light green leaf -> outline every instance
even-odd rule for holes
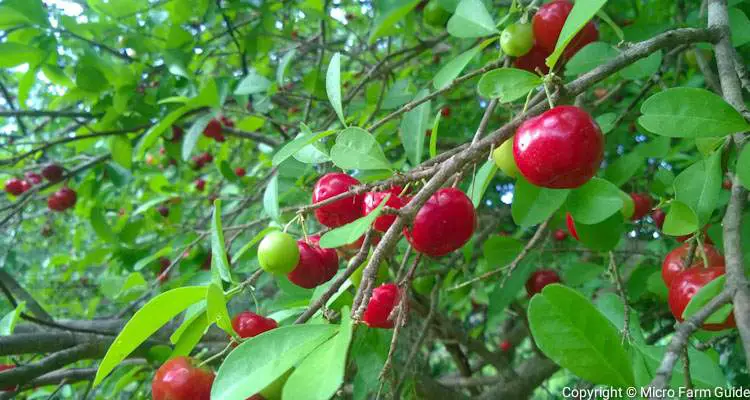
[[[327,232],[320,238],[319,244],[321,248],[334,248],[355,242],[368,230],[370,226],[380,214],[383,208],[390,197],[390,193],[382,199],[380,204],[371,212],[365,216],[358,219],[345,225],[338,227]]]
[[[136,148],[136,158],[141,160],[144,156],[146,151],[151,148],[158,138],[180,118],[186,113],[192,109],[192,107],[187,105],[171,112],[158,123],[150,128],[139,142]]]
[[[450,35],[460,38],[472,38],[486,36],[499,33],[495,23],[492,17],[481,0],[461,0],[456,9],[453,15],[448,22],[447,26],[447,30]]]
[[[340,62],[341,56],[338,52],[333,55],[330,61],[326,74],[326,91],[330,102],[343,126],[346,126],[346,122],[343,113],[341,93],[340,72]]]
[[[8,336],[13,334],[16,325],[26,307],[26,301],[20,301],[14,309],[0,319],[0,336]]]
[[[438,90],[442,89],[450,85],[453,80],[458,77],[471,60],[486,47],[497,39],[496,37],[487,40],[454,58],[444,65],[435,75],[433,79],[433,87]]]
[[[215,283],[211,283],[208,287],[206,295],[206,305],[207,303],[206,314],[209,324],[214,323],[228,334],[232,336],[236,336],[228,313],[225,296],[220,286]]]
[[[384,153],[374,136],[362,128],[354,127],[350,127],[340,132],[336,138],[336,142],[331,150],[330,156],[334,164],[343,169],[391,169],[391,165],[386,158]]]
[[[126,136],[118,135],[111,138],[109,144],[110,149],[113,161],[115,162],[124,168],[131,169],[132,163],[132,154],[133,148],[130,141]]]
[[[195,120],[186,133],[182,141],[182,146],[181,153],[184,161],[188,161],[192,152],[206,127],[211,120],[216,116],[212,113],[208,113],[201,116]]]
[[[497,167],[492,159],[490,159],[484,163],[474,176],[468,192],[470,196],[475,209],[478,207],[485,192],[497,171]]]
[[[548,67],[552,70],[565,49],[575,36],[599,11],[603,7],[607,0],[579,0],[574,3],[574,6],[567,18],[558,38],[554,52],[547,58],[546,63]]]
[[[599,116],[595,119],[597,123],[601,127],[602,133],[606,135],[608,133],[614,128],[614,124],[617,119],[617,114],[613,113],[606,113]]]
[[[683,312],[682,318],[687,319],[691,317],[700,310],[716,296],[723,291],[727,276],[722,274],[704,286],[696,293],[692,297]],[[732,304],[730,303],[721,307],[707,318],[704,322],[707,323],[719,324],[726,321],[732,311]],[[695,257],[701,257],[697,253]]]
[[[399,128],[399,135],[407,156],[411,164],[415,166],[421,163],[424,149],[424,143],[425,133],[429,123],[429,116],[431,108],[431,101],[427,101],[418,106],[404,115]],[[415,96],[414,100],[418,100],[426,97],[429,93],[428,89],[423,89]]]
[[[620,75],[624,78],[634,80],[648,78],[657,73],[662,61],[662,51],[657,51],[645,58],[639,60],[621,70]]]
[[[115,339],[99,365],[93,385],[97,385],[123,360],[147,339],[173,318],[192,304],[205,299],[207,287],[201,287],[193,286],[177,288],[161,294],[153,298],[134,314]]]
[[[621,210],[623,206],[623,202],[620,196],[620,191],[615,185],[608,181],[600,178],[595,177],[582,186],[573,190],[567,198],[567,206],[573,217],[577,223],[592,225],[601,222]]]
[[[739,47],[749,42],[750,42],[750,21],[743,11],[737,8],[733,7],[728,9],[729,19],[729,24],[731,35],[731,39],[733,47]]]
[[[162,257],[168,256],[172,253],[173,249],[171,246],[167,246],[152,254],[137,261],[133,266],[133,271],[139,271],[153,262]]]
[[[653,95],[644,102],[641,108],[642,115],[638,121],[644,128],[655,134],[672,137],[718,137],[748,130],[750,127],[741,114],[719,96],[704,89],[681,87],[666,90]]]
[[[698,217],[698,223],[702,226],[706,224],[714,210],[718,204],[722,183],[721,160],[721,151],[717,151],[707,159],[698,161],[686,169],[675,178],[674,183],[675,199],[689,206]]]
[[[33,66],[39,63],[44,55],[42,51],[34,47],[14,42],[5,41],[7,42],[0,43],[0,68],[11,68],[23,64],[28,63]]]
[[[742,150],[738,158],[736,166],[736,173],[741,183],[745,188],[750,190],[750,146],[745,145]]]
[[[523,178],[519,176],[516,182],[515,187],[511,211],[514,222],[524,228],[539,224],[555,212],[565,201],[571,190],[565,189],[551,189],[534,186]]]
[[[274,226],[268,226],[259,232],[248,242],[238,251],[233,255],[233,259],[239,261],[244,255],[247,252],[265,237],[265,235],[273,231],[279,230],[279,228]]]
[[[302,134],[285,145],[274,154],[272,161],[273,166],[277,166],[284,161],[308,145],[312,144],[325,137],[335,133],[338,131],[332,130],[325,131],[323,132],[313,133],[303,124]]]
[[[681,201],[673,200],[670,204],[670,209],[666,216],[662,231],[665,234],[673,236],[680,236],[692,233],[698,230],[699,226],[699,222],[698,217],[691,207]]]
[[[429,149],[430,158],[433,158],[437,156],[437,143],[439,128],[441,117],[441,113],[442,112],[438,111],[433,122],[432,131],[430,136]]]
[[[392,2],[393,6],[384,13],[378,15],[374,22],[374,28],[368,40],[368,44],[373,45],[377,38],[391,34],[394,30],[394,25],[404,18],[421,1],[419,0],[413,0],[405,2],[402,5],[394,6],[399,3]]]
[[[587,45],[575,54],[565,65],[565,75],[579,75],[588,72],[601,65],[613,59],[619,54],[616,48],[608,43],[602,42],[595,42]]]
[[[234,92],[235,95],[248,95],[266,92],[271,85],[271,81],[266,78],[253,69],[249,73],[238,85]]]
[[[483,97],[492,98],[496,98],[502,103],[511,102],[524,97],[542,83],[542,79],[536,74],[523,70],[512,68],[501,68],[485,73],[480,79],[477,87],[479,92]]]
[[[117,240],[115,235],[111,228],[111,227],[106,218],[102,209],[98,207],[91,208],[90,221],[93,229],[96,234],[103,240],[112,243],[116,243]]]
[[[237,122],[237,128],[244,131],[251,132],[257,131],[264,126],[266,121],[264,118],[256,116],[250,116],[245,118],[244,118]]]
[[[279,63],[277,70],[276,76],[277,82],[279,86],[284,86],[284,78],[289,65],[296,54],[296,50],[292,49],[283,56]]]
[[[229,282],[233,282],[226,251],[223,231],[221,219],[221,200],[217,199],[214,203],[211,232],[211,249],[212,255],[211,270],[214,278],[214,282],[218,283],[222,280]]]
[[[274,220],[278,221],[280,217],[280,211],[278,195],[278,174],[274,174],[267,186],[264,192],[263,199],[263,203],[264,211]]]
[[[210,325],[205,312],[200,312],[193,315],[191,319],[185,321],[184,324],[187,324],[176,341],[170,358],[180,356],[188,356],[199,342]]]

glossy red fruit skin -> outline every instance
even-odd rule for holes
[[[357,219],[362,216],[362,211],[363,195],[356,195],[345,198],[315,209],[315,215],[318,221],[323,225],[332,228],[344,225]],[[317,203],[339,194],[346,192],[353,186],[361,184],[358,180],[344,173],[328,173],[320,178],[316,183],[313,190],[312,199],[312,203]]]
[[[62,167],[56,164],[49,164],[42,169],[41,174],[44,178],[50,182],[55,183],[61,181],[64,175],[64,171]]]
[[[207,182],[203,179],[200,178],[195,181],[195,186],[196,190],[201,192],[204,191],[206,183]]]
[[[442,117],[449,117],[451,113],[451,109],[448,107],[443,107],[440,112]]]
[[[235,316],[232,320],[232,326],[235,332],[242,338],[250,338],[258,335],[262,333],[278,327],[277,322],[273,319],[264,317],[249,311],[243,311]]]
[[[77,198],[76,192],[69,188],[63,187],[56,192],[49,196],[47,202],[49,209],[60,212],[72,207],[76,204]]]
[[[534,185],[553,189],[576,188],[584,184],[595,175],[603,158],[604,140],[600,128],[587,112],[575,106],[558,106],[526,121],[517,129],[513,145],[513,154],[517,167],[523,176]]]
[[[390,314],[399,302],[400,296],[398,287],[392,283],[384,284],[374,289],[363,316],[363,320],[369,327],[376,328],[390,329],[394,327],[395,319],[389,319]]]
[[[554,239],[557,241],[563,241],[567,238],[568,234],[562,229],[557,229],[554,233]]]
[[[657,210],[652,211],[651,216],[657,228],[660,230],[662,229],[666,217],[666,213],[663,210],[659,209],[655,209]]]
[[[631,220],[635,221],[640,219],[647,215],[653,206],[652,199],[649,194],[643,193],[631,193],[630,196],[634,203],[634,211]]]
[[[571,214],[568,212],[566,214],[566,223],[567,229],[571,236],[573,236],[576,240],[580,240],[575,227],[575,223],[573,219]]]
[[[38,184],[42,182],[43,178],[41,175],[34,172],[27,172],[25,175],[25,180],[32,185],[34,185]]]
[[[662,278],[668,288],[678,274],[688,269],[695,268],[705,268],[702,256],[696,251],[693,262],[690,266],[686,266],[685,264],[689,255],[690,244],[686,243],[672,250],[665,258],[662,264]],[[704,249],[709,263],[708,267],[725,267],[725,258],[718,252],[714,246],[708,244],[704,244]]]
[[[555,270],[547,269],[541,269],[536,271],[530,276],[525,285],[527,293],[530,297],[537,293],[540,293],[544,287],[548,285],[553,283],[557,283],[562,282],[558,274]]]
[[[411,229],[404,227],[404,233],[408,241],[415,250],[432,257],[440,257],[460,248],[470,239],[473,234],[476,224],[476,214],[471,200],[461,191],[455,188],[443,188],[435,192],[420,209],[414,219]]]
[[[294,270],[287,275],[288,279],[297,286],[310,289],[320,285],[332,279],[338,270],[338,256],[335,249],[324,249],[319,247],[319,242],[320,238],[317,234],[313,236],[309,236],[307,242],[303,239],[297,242],[298,248],[300,252],[300,259]]]
[[[5,182],[4,190],[8,193],[17,196],[23,193],[25,188],[24,181],[20,179],[16,178],[11,178]]]
[[[207,124],[203,131],[203,135],[207,137],[214,138],[214,139],[222,135],[222,126],[221,122],[217,119],[213,118]]]
[[[0,364],[0,372],[15,368],[15,365],[9,364]],[[12,385],[11,387],[7,387],[0,389],[0,391],[4,391],[9,392],[18,390],[18,386],[13,387]]]
[[[152,400],[210,400],[210,390],[215,377],[213,372],[193,366],[193,362],[191,358],[185,357],[177,357],[166,361],[157,371],[152,382]]]
[[[245,168],[240,167],[236,167],[234,172],[237,177],[243,177],[246,175],[246,171]]]
[[[520,57],[518,57],[514,60],[513,65],[516,68],[528,71],[528,72],[537,73],[537,68],[544,74],[549,73],[549,68],[546,64],[546,59],[552,53],[550,53],[535,45],[528,53]]]
[[[668,303],[671,311],[676,320],[683,322],[682,315],[690,300],[701,288],[714,279],[724,274],[726,270],[722,267],[712,267],[708,268],[691,268],[682,272],[676,276],[669,287]],[[733,314],[730,314],[724,322],[719,324],[703,324],[702,329],[712,331],[717,331],[726,329],[736,327],[736,323]]]
[[[507,340],[503,340],[500,345],[500,347],[501,351],[506,352],[512,349],[512,344]]]
[[[408,203],[408,199],[398,197],[402,190],[400,187],[395,187],[390,190],[385,192],[369,192],[364,195],[362,214],[366,215],[376,209],[386,195],[391,194],[387,202],[386,201],[386,206],[396,209],[400,209]],[[383,215],[378,217],[373,224],[374,229],[380,232],[386,232],[394,222],[397,216],[393,213],[388,215]]]
[[[566,20],[574,5],[568,0],[555,0],[540,7],[532,19],[532,24],[535,40],[535,45],[540,47],[550,53],[554,51],[557,42]],[[589,22],[573,39],[568,45],[564,53],[564,57],[568,59],[587,44],[598,40],[598,30],[593,22]]]

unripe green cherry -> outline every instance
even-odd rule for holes
[[[519,171],[515,162],[513,154],[513,138],[510,138],[502,143],[501,146],[494,150],[492,155],[495,163],[499,169],[508,176],[512,178],[517,178],[519,175]]]
[[[364,269],[369,262],[369,257],[354,271],[350,277],[351,282],[355,288],[358,288],[361,282],[363,275]],[[376,280],[376,284],[378,286],[386,281],[389,277],[387,265],[382,261],[377,272]]]
[[[438,28],[444,27],[451,16],[451,14],[439,5],[437,0],[431,0],[425,7],[423,11],[423,22],[428,25]]]
[[[502,49],[504,53],[510,56],[519,57],[528,53],[534,45],[534,37],[532,25],[527,23],[526,24],[514,23],[505,28],[501,34],[500,43]]]
[[[296,242],[289,234],[279,231],[275,231],[266,235],[260,243],[258,250],[258,260],[261,268],[267,272],[278,275],[285,275],[294,270],[300,259],[300,253]]]

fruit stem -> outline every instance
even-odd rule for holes
[[[229,344],[222,350],[218,353],[211,356],[205,360],[201,362],[198,366],[198,368],[200,368],[212,361],[223,356],[226,353],[232,348],[232,344],[235,342],[234,338],[231,338]]]

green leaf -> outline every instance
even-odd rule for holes
[[[750,190],[750,146],[745,145],[738,157],[735,170],[740,182],[745,188]]]
[[[442,112],[438,111],[435,117],[432,128],[429,145],[429,150],[430,158],[433,158],[437,156],[437,143],[439,128],[441,117],[441,113]]]
[[[260,130],[264,125],[266,121],[264,118],[256,116],[250,116],[240,120],[237,124],[237,128],[244,131],[252,132]]]
[[[657,93],[646,100],[641,107],[642,116],[637,120],[644,128],[655,134],[672,137],[718,137],[748,130],[750,127],[741,114],[719,96],[709,91],[703,89],[682,87],[670,89]]]
[[[82,61],[75,67],[75,81],[78,88],[87,92],[97,93],[102,91],[107,88],[108,84],[106,77],[97,66],[88,64],[86,61]]]
[[[602,265],[586,262],[577,262],[563,266],[562,275],[562,281],[569,286],[581,286],[594,280],[602,273],[604,269]]]
[[[717,151],[707,159],[698,161],[686,169],[676,177],[674,181],[675,199],[689,206],[698,217],[698,223],[702,226],[706,224],[714,210],[718,204],[722,182],[721,159],[721,151]]]
[[[519,293],[523,288],[528,279],[538,266],[532,262],[522,261],[519,266],[515,269],[507,279],[504,284],[495,286],[494,290],[488,295],[488,318],[491,324],[497,318],[504,313],[506,308],[517,298]],[[488,264],[499,267],[505,264]],[[510,253],[506,253],[508,256]]]
[[[575,54],[565,65],[565,75],[579,75],[588,72],[601,65],[602,65],[615,58],[619,53],[616,48],[609,44],[604,42],[595,42],[587,45]]]
[[[103,240],[112,243],[116,243],[117,241],[115,234],[112,230],[110,225],[107,220],[102,209],[98,207],[91,208],[90,221],[93,229],[96,234]]]
[[[206,295],[206,302],[207,306],[206,313],[207,319],[210,324],[214,323],[228,334],[232,336],[236,336],[228,313],[225,296],[220,286],[215,283],[211,283],[208,287]]]
[[[211,235],[212,266],[211,264],[212,275],[215,277],[214,282],[219,283],[219,278],[227,282],[233,282],[231,274],[225,246],[223,229],[221,219],[221,200],[218,199],[214,201],[214,207],[212,220]]]
[[[285,145],[274,154],[272,161],[273,166],[277,166],[284,161],[305,147],[325,137],[336,133],[336,130],[331,130],[315,133],[310,132],[308,128],[303,124],[303,134],[299,136]]]
[[[451,84],[453,80],[457,78],[471,60],[485,48],[498,38],[491,38],[484,41],[480,44],[454,58],[444,65],[435,75],[433,79],[433,87],[438,90],[442,89]]]
[[[133,271],[139,271],[153,262],[162,257],[168,256],[172,253],[173,249],[171,246],[167,246],[152,254],[137,261],[133,266]]]
[[[691,207],[681,201],[673,200],[670,204],[670,208],[666,216],[662,231],[665,234],[673,236],[680,236],[692,233],[699,229],[699,224],[698,217]]]
[[[108,162],[105,166],[105,169],[107,173],[107,177],[111,180],[114,185],[118,187],[121,187],[127,184],[132,178],[130,171],[115,163]]]
[[[492,17],[481,0],[461,0],[456,9],[453,15],[448,22],[447,26],[447,30],[450,35],[460,38],[472,38],[486,36],[499,33],[499,32]]]
[[[248,242],[238,251],[234,253],[233,258],[238,261],[244,256],[244,254],[257,244],[259,242],[269,233],[273,231],[279,230],[279,228],[274,226],[268,226],[259,232]]]
[[[127,137],[118,135],[111,138],[109,144],[112,157],[112,160],[124,168],[131,169],[132,163],[132,154],[133,148],[130,141]]]
[[[606,135],[608,133],[614,128],[614,124],[617,119],[617,114],[613,113],[606,113],[599,116],[595,119],[597,123],[601,127],[602,133]]]
[[[206,127],[211,120],[216,116],[212,113],[208,113],[201,116],[195,120],[186,133],[182,141],[182,146],[181,153],[183,161],[188,161],[192,152]]]
[[[296,54],[296,49],[292,49],[285,54],[279,62],[276,75],[277,82],[279,86],[284,86],[284,78],[289,65]]]
[[[330,156],[334,164],[343,169],[391,169],[391,165],[386,158],[384,153],[374,136],[362,128],[354,127],[350,127],[340,132],[336,138],[336,142],[331,150]]]
[[[704,286],[696,293],[692,297],[683,312],[682,317],[685,320],[691,317],[700,310],[716,296],[723,291],[726,280],[726,275],[722,274]],[[704,323],[720,324],[726,321],[732,311],[732,304],[730,303],[721,307],[707,318]],[[697,253],[695,257],[701,257]]]
[[[515,185],[514,195],[512,205],[512,215],[514,222],[524,228],[532,226],[542,222],[556,211],[565,201],[571,190],[565,189],[551,189],[534,186],[523,178],[519,176]]]
[[[662,51],[657,51],[645,58],[639,60],[621,70],[620,75],[625,79],[629,79],[634,80],[648,78],[657,73],[662,61]]]
[[[99,365],[93,385],[97,385],[123,360],[147,339],[173,318],[192,304],[205,299],[207,287],[192,286],[177,288],[163,293],[153,298],[134,314],[115,339]]]
[[[394,25],[404,18],[421,1],[419,0],[411,0],[402,4],[391,2],[394,6],[389,9],[384,13],[380,13],[376,18],[374,22],[374,28],[368,40],[368,44],[373,45],[377,38],[391,34],[394,30]],[[394,5],[399,4],[398,7]]]
[[[623,206],[623,202],[620,196],[620,190],[613,184],[606,180],[595,177],[582,186],[573,190],[567,198],[567,206],[573,217],[577,223],[592,225],[601,222],[621,210]]]
[[[511,102],[524,97],[542,83],[542,79],[536,74],[523,70],[512,68],[501,68],[485,73],[480,79],[477,87],[480,95],[489,98],[496,98],[502,103]]]
[[[615,185],[619,187],[628,182],[633,175],[639,170],[644,163],[644,157],[639,153],[634,151],[623,156],[617,158],[613,163],[609,165],[605,171],[604,177]]]
[[[14,309],[0,319],[0,336],[8,336],[13,334],[16,325],[26,307],[26,301],[20,301]]]
[[[605,293],[596,298],[596,305],[599,311],[621,332],[624,330],[624,304],[622,300],[617,294],[611,293]],[[629,323],[629,330],[631,338],[638,344],[645,344],[645,338],[641,326],[637,311],[629,307],[630,314]]]
[[[333,55],[330,61],[326,74],[326,91],[330,102],[343,126],[346,126],[346,122],[343,113],[341,93],[340,70],[340,62],[341,56],[338,52]]]
[[[327,232],[320,238],[319,244],[321,248],[334,248],[355,242],[365,233],[373,222],[378,217],[390,196],[390,193],[383,198],[378,206],[371,212],[365,216],[358,219],[345,225],[338,227]]]
[[[146,151],[151,148],[158,138],[180,118],[186,113],[192,110],[192,107],[186,105],[171,112],[158,123],[150,128],[139,142],[136,148],[136,158],[141,160],[144,156]]]
[[[625,229],[623,217],[620,213],[615,213],[608,218],[601,222],[596,224],[590,225],[576,222],[576,230],[581,242],[591,249],[599,251],[607,251],[616,247],[620,240]]]
[[[197,96],[191,99],[187,105],[193,108],[193,109],[205,107],[218,108],[221,106],[221,100],[218,88],[215,79],[208,79],[204,80]]]
[[[579,31],[596,15],[606,2],[608,0],[578,0],[573,4],[575,5],[566,19],[563,27],[558,38],[554,52],[547,58],[546,63],[548,67],[552,70],[565,49]]]
[[[264,210],[273,220],[278,221],[280,217],[280,211],[278,193],[278,174],[274,174],[267,186],[264,192],[263,199],[263,204]]]
[[[737,8],[733,7],[728,9],[729,19],[729,24],[731,35],[731,39],[733,47],[739,47],[749,42],[750,42],[750,21],[743,11]]]
[[[342,318],[341,327],[337,335],[320,346],[297,366],[284,385],[282,398],[294,399],[327,400],[332,398],[344,382],[344,376],[348,351],[352,336],[352,323],[349,314],[349,308],[345,307],[341,312]]]
[[[597,16],[609,26],[613,30],[615,34],[618,38],[621,43],[625,41],[624,33],[620,28],[611,18],[607,13],[600,9],[597,13]]]
[[[726,387],[728,383],[722,372],[721,368],[718,364],[710,355],[703,352],[697,351],[689,347],[688,352],[690,360],[690,372],[692,383],[698,388],[714,389],[718,387]],[[645,387],[654,379],[657,370],[666,353],[666,346],[649,346],[640,344],[634,346],[633,359],[634,372],[636,376],[637,385]],[[682,363],[678,361],[673,370],[672,379],[668,386],[674,388],[681,387],[685,387],[685,382]]]
[[[22,64],[28,63],[33,66],[39,63],[44,55],[42,51],[34,47],[18,43],[6,41],[7,42],[0,43],[0,68],[10,68],[18,66]]]
[[[271,85],[271,81],[266,78],[253,69],[249,73],[246,77],[241,80],[234,92],[235,95],[248,95],[266,92]]]
[[[529,327],[537,345],[544,354],[556,363],[581,378],[593,383],[621,387],[634,385],[634,378],[629,356],[622,344],[622,340],[616,328],[584,297],[580,293],[559,284],[553,284],[545,287],[541,293],[534,296],[529,304],[528,313]]]
[[[470,196],[475,209],[478,207],[484,194],[497,171],[497,167],[492,159],[485,162],[473,178],[471,185],[468,192]]]
[[[523,243],[519,240],[510,236],[492,235],[482,245],[484,257],[488,265],[499,267],[508,264],[513,261],[523,248]]]
[[[405,113],[399,128],[399,135],[407,156],[411,164],[415,166],[421,163],[424,149],[424,143],[425,133],[429,123],[429,116],[431,108],[431,101],[426,101],[409,112]],[[415,96],[414,100],[418,100],[426,97],[429,93],[428,89],[423,89]]]
[[[245,399],[259,392],[301,361],[340,330],[338,326],[317,324],[284,326],[268,331],[243,342],[228,355],[220,367],[211,389],[211,398],[220,399]]]
[[[210,325],[205,312],[201,312],[194,315],[183,323],[185,327],[174,344],[175,345],[169,358],[180,356],[188,356],[199,342]]]

